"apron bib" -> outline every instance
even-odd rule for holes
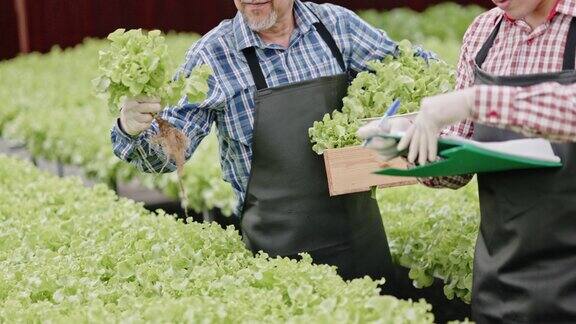
[[[285,256],[298,258],[298,253],[308,252],[316,263],[338,266],[338,273],[345,279],[359,278],[367,275],[375,279],[387,278],[385,290],[391,291],[390,285],[395,281],[390,253],[378,206],[368,192],[333,197],[329,196],[323,159],[312,151],[308,136],[308,128],[327,113],[342,107],[342,100],[346,93],[350,78],[346,73],[270,88],[267,85],[253,47],[243,51],[246,57],[257,88],[255,96],[255,117],[253,133],[251,171],[242,213],[241,226],[244,240],[249,248],[255,252],[262,250],[272,256]],[[314,26],[344,71],[346,70],[343,58],[334,40],[324,25],[318,21]]]
[[[473,319],[479,323],[509,322],[514,323],[576,323],[576,144],[555,144],[553,147],[555,154],[561,158],[564,166],[558,169],[520,170],[478,174],[478,181],[481,215],[480,231],[475,252],[472,301]],[[498,34],[502,20],[498,24],[476,57],[475,84],[524,87],[546,82],[557,82],[563,84],[576,83],[576,73],[574,69],[576,46],[576,18],[573,18],[569,32],[565,52],[563,71],[555,73],[547,73],[513,76],[493,76],[480,69]],[[525,137],[514,132],[476,124],[473,139],[480,141],[504,141]]]

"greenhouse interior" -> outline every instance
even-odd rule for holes
[[[341,0],[325,1],[279,0],[188,1],[180,0],[1,0],[0,15],[0,323],[576,323],[576,100],[576,0],[409,1]]]

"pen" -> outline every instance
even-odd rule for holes
[[[385,123],[386,119],[396,114],[400,106],[400,101],[399,99],[395,99],[391,105],[389,106],[384,114],[381,118],[378,124],[378,128],[384,126],[384,121]],[[363,145],[365,148],[371,140],[373,138],[370,138],[366,140],[365,141]]]
[[[400,106],[400,100],[398,99],[396,99],[388,108],[387,110],[380,120],[379,125],[379,127],[383,126],[384,123],[386,119],[396,114]]]

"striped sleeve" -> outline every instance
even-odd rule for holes
[[[510,129],[528,136],[535,136],[561,142],[576,142],[576,84],[564,85],[552,82],[547,82],[528,87],[510,87],[480,86],[476,87],[475,105],[473,115],[474,119],[480,123],[500,128]]]
[[[457,67],[457,71],[456,90],[467,88],[473,85],[474,81],[474,77],[473,64],[470,58],[469,48],[470,38],[474,35],[477,24],[475,21],[469,28],[465,35]],[[426,178],[418,178],[419,182],[426,186],[434,188],[446,188],[457,189],[463,187],[472,179],[473,175],[463,175],[459,176],[440,177]],[[474,129],[474,123],[470,120],[466,120],[450,126],[440,132],[440,136],[458,136],[468,138],[472,137]]]

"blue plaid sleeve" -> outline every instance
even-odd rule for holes
[[[335,5],[325,4],[326,14],[331,19],[338,19],[339,21],[336,25],[337,31],[343,34],[343,45],[342,49],[343,55],[347,58],[348,68],[358,72],[367,70],[367,62],[374,60],[380,60],[389,55],[396,55],[398,51],[398,44],[388,36],[386,32],[371,25],[362,19],[355,13],[345,8]],[[433,53],[426,51],[419,47],[415,47],[416,55],[420,56],[428,60],[436,57]]]
[[[363,71],[367,69],[367,62],[374,60],[380,60],[389,55],[395,55],[397,48],[397,44],[383,31],[372,26],[363,20],[352,11],[346,10],[347,34],[350,43],[349,56],[349,68],[356,71]]]
[[[216,111],[222,107],[223,103],[221,92],[215,79],[213,75],[208,79],[209,89],[206,100],[200,103],[189,103],[185,95],[176,106],[168,107],[160,113],[161,117],[177,128],[183,131],[190,140],[190,144],[186,152],[186,160],[190,157],[203,138],[209,133],[216,116]],[[167,158],[158,145],[153,143],[152,139],[158,132],[158,125],[154,121],[148,130],[134,138],[123,132],[117,122],[112,129],[111,136],[114,154],[121,159],[134,165],[139,169],[145,172],[170,172],[175,170],[175,164]],[[184,73],[188,76],[194,67],[205,62],[195,45],[187,53],[185,62],[176,74]]]

